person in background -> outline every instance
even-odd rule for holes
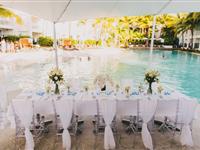
[[[6,52],[10,52],[10,43],[7,39],[6,42]]]
[[[5,39],[2,39],[1,44],[1,50],[4,54],[6,51],[6,44]]]
[[[13,41],[11,41],[10,44],[10,50],[11,52],[15,52],[15,46]]]

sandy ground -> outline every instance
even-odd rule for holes
[[[72,150],[103,150],[103,143],[104,139],[103,134],[100,134],[96,136],[93,132],[93,128],[92,119],[90,118],[86,118],[84,124],[83,131],[80,135],[76,136],[73,135],[71,136],[72,140]],[[182,147],[179,141],[179,137],[180,133],[178,131],[173,137],[172,133],[167,132],[165,133],[158,132],[157,128],[151,133],[155,150],[199,150],[199,147],[196,146],[192,148],[188,147]],[[113,136],[115,136],[116,145],[116,150],[145,150],[145,148],[142,141],[141,134],[141,133],[130,134],[130,135],[125,132],[124,127],[119,119],[117,122],[117,133]],[[55,133],[55,129],[53,123],[50,128],[51,129],[49,133],[43,135],[41,139],[39,140],[35,140],[35,150],[62,150],[62,141],[61,137],[57,137]],[[8,129],[0,130],[0,150],[14,150],[15,148],[15,130],[7,128]],[[24,149],[24,146],[25,142],[24,138],[20,138],[22,139],[17,140],[16,149],[19,150]],[[198,133],[197,132],[196,137],[198,137]]]

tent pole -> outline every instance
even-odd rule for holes
[[[150,56],[152,62],[152,57],[154,42],[155,31],[156,21],[156,15],[154,15],[153,20],[152,33],[151,39],[150,52]]]
[[[56,68],[60,67],[58,65],[58,57],[57,46],[56,33],[56,22],[53,22],[53,37],[54,35],[53,47],[55,52],[55,56]]]

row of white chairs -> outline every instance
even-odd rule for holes
[[[174,99],[170,100],[158,100],[154,98],[150,98],[144,97],[143,100],[138,99],[132,100],[118,100],[110,99],[107,97],[99,97],[94,100],[84,100],[76,101],[73,99],[69,99],[62,97],[58,99],[50,100],[54,109],[56,127],[58,127],[58,122],[60,126],[61,125],[63,130],[62,135],[63,143],[63,147],[69,149],[71,148],[71,140],[70,135],[68,130],[71,125],[74,129],[74,133],[76,134],[78,126],[78,121],[80,117],[91,116],[97,116],[97,121],[102,116],[104,120],[105,124],[104,143],[104,149],[111,149],[116,147],[115,142],[112,130],[112,122],[115,117],[131,116],[135,116],[142,119],[142,139],[145,147],[149,149],[153,149],[152,138],[147,126],[147,123],[152,120],[153,117],[160,117],[165,118],[162,127],[168,127],[168,120],[170,120],[174,123],[173,126],[176,130],[178,124],[182,125],[184,132],[181,132],[181,144],[193,146],[191,134],[190,125],[193,118],[196,104],[193,100]],[[16,122],[16,130],[17,130],[19,122],[16,120],[20,120],[21,123],[25,130],[24,130],[26,141],[26,146],[29,150],[34,148],[34,142],[32,134],[30,131],[34,130],[34,124],[35,116],[38,112],[36,107],[34,107],[34,101],[28,100],[13,100],[12,104]],[[98,130],[98,121],[96,130]],[[74,122],[74,117],[76,118]]]

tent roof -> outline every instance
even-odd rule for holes
[[[0,0],[0,4],[1,4],[7,7],[22,11],[41,18],[54,22],[71,21],[81,19],[89,19],[101,17],[111,17],[124,16],[145,15],[149,15],[163,13],[191,12],[200,12],[200,0]]]

